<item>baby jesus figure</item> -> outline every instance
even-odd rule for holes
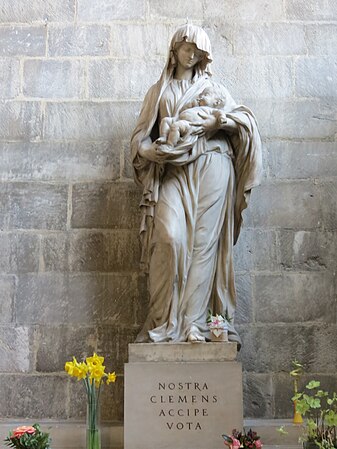
[[[187,105],[177,118],[175,117],[166,117],[161,120],[160,127],[160,136],[155,143],[162,145],[162,144],[174,147],[183,141],[186,141],[194,132],[196,124],[212,115],[217,119],[219,125],[222,125],[227,122],[226,115],[221,109],[224,107],[224,99],[220,98],[214,90],[206,87],[197,99]]]

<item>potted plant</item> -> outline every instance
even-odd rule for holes
[[[208,326],[210,330],[211,340],[213,342],[228,342],[228,326],[229,320],[221,315],[215,314],[217,315],[212,315],[211,311],[209,311],[207,322]]]
[[[320,388],[320,382],[313,380],[308,383],[303,391],[297,393],[292,399],[296,404],[296,409],[302,416],[306,418],[303,440],[303,445],[304,449],[333,449],[337,448],[337,436],[336,432],[337,426],[337,393],[330,394]]]
[[[9,432],[9,436],[4,440],[6,446],[13,448],[20,449],[50,449],[50,438],[49,433],[43,432],[41,430],[39,424],[35,424],[32,426],[21,426]]]
[[[246,433],[244,429],[242,432],[235,429],[232,431],[232,435],[222,435],[224,440],[224,444],[231,449],[240,449],[238,448],[247,449],[261,449],[263,446],[260,437],[256,432],[251,429]]]

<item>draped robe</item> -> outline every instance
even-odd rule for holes
[[[246,208],[250,190],[259,183],[261,167],[261,142],[254,115],[247,107],[236,104],[225,88],[211,81],[207,75],[196,75],[179,97],[165,99],[166,94],[176,80],[162,78],[149,91],[144,100],[143,107],[135,130],[132,137],[132,157],[136,182],[144,188],[140,206],[142,211],[141,235],[143,267],[149,274],[150,303],[148,317],[136,341],[174,342],[185,341],[192,324],[207,339],[209,335],[206,322],[208,308],[214,313],[225,314],[232,319],[229,330],[229,340],[240,343],[240,339],[234,327],[235,293],[232,249],[238,238],[242,221],[242,210]],[[231,136],[220,130],[195,139],[179,142],[166,156],[162,164],[149,161],[140,155],[139,150],[143,141],[150,136],[153,141],[157,136],[158,120],[165,116],[178,117],[184,106],[196,99],[206,87],[212,87],[226,100],[222,111],[237,124],[238,133]]]

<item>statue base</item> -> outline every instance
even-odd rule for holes
[[[243,429],[242,366],[236,360],[236,343],[220,342],[208,343],[159,343],[129,344],[129,363],[125,364],[125,398],[124,443],[125,449],[218,449],[223,446],[222,433],[230,434],[234,428]]]

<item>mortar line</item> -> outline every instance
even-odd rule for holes
[[[66,230],[71,230],[71,221],[73,209],[72,208],[72,196],[73,190],[72,192],[73,184],[71,183],[69,183],[68,190],[68,198],[67,213],[67,217]]]

